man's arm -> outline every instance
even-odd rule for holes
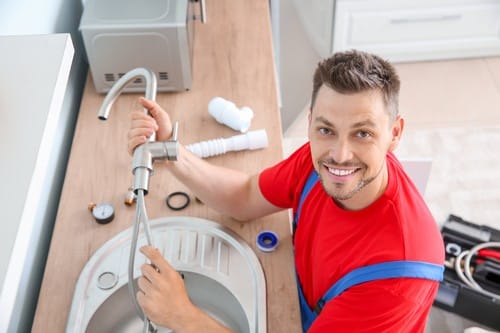
[[[211,164],[199,158],[181,146],[177,161],[169,164],[169,170],[203,202],[212,208],[223,214],[230,216],[241,221],[249,221],[278,211],[280,208],[273,205],[266,200],[261,193],[258,182],[258,174],[250,175],[243,172]]]
[[[339,332],[356,332],[369,333],[390,332],[409,333],[424,332],[427,320],[439,283],[424,279],[401,278],[379,280],[360,284],[348,289],[343,293],[325,304],[324,308],[311,327],[308,333]]]
[[[201,201],[221,213],[242,221],[252,220],[281,210],[267,201],[260,192],[258,181],[258,174],[251,175],[235,170],[213,165],[196,156],[180,145],[178,160],[174,162],[167,162],[170,170],[176,178],[188,187]],[[153,133],[157,132],[157,140],[162,141],[170,139],[172,131],[172,123],[167,113],[156,103],[145,99],[141,99],[141,104],[150,111],[150,116],[138,111],[132,113],[132,124],[129,133],[128,147],[130,155],[138,145],[146,142]]]

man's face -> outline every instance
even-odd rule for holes
[[[352,94],[341,94],[330,88],[323,85],[318,92],[314,106],[309,115],[309,137],[313,162],[326,192],[345,208],[355,210],[366,207],[376,200],[384,191],[387,185],[388,178],[386,164],[386,156],[387,152],[396,148],[403,128],[403,120],[398,117],[395,121],[391,121],[385,106],[382,94],[379,90],[373,90]]]

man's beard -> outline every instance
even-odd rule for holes
[[[383,164],[379,169],[377,173],[373,177],[365,178],[364,174],[368,168],[366,164],[359,162],[348,162],[340,164],[331,159],[326,160],[319,160],[317,164],[321,167],[327,166],[331,168],[350,168],[354,167],[360,169],[355,172],[363,172],[360,179],[354,188],[346,193],[340,193],[343,191],[330,190],[324,185],[327,184],[335,187],[345,186],[345,184],[339,185],[332,183],[328,180],[323,179],[320,172],[319,175],[320,181],[326,193],[334,199],[339,201],[343,201],[351,199],[365,187],[378,177],[381,172],[383,168]]]

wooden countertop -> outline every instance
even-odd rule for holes
[[[116,102],[108,120],[104,122],[97,120],[97,111],[105,96],[96,93],[92,81],[88,78],[80,111],[43,282],[40,294],[32,332],[62,332],[65,328],[76,282],[86,262],[103,243],[133,223],[135,207],[124,206],[124,197],[127,189],[132,183],[131,158],[126,151],[126,137],[129,126],[129,114],[131,109],[140,109],[138,102],[139,94],[122,95]],[[208,24],[197,22],[194,45],[193,84],[191,91],[178,93],[160,93],[157,98],[158,103],[168,110],[172,118],[179,121],[179,141],[184,144],[239,134],[217,122],[207,113],[207,104],[215,95],[234,101],[237,106],[250,106],[255,114],[250,130],[265,128],[269,138],[269,147],[262,150],[231,153],[209,159],[213,163],[249,172],[256,172],[282,159],[282,144],[271,36],[268,1],[207,0]],[[265,254],[256,250],[263,267],[267,282],[268,332],[300,332],[300,324],[288,213],[282,212],[248,223],[240,223],[218,213],[200,203],[193,202],[184,211],[174,212],[165,207],[164,201],[168,193],[179,190],[191,192],[169,174],[164,165],[156,164],[146,201],[148,215],[152,219],[164,216],[182,215],[206,218],[220,223],[230,228],[241,236],[255,249],[255,238],[258,232],[268,229],[275,231],[280,237],[280,245],[275,252]],[[86,206],[91,202],[111,202],[115,208],[115,220],[107,225],[97,225]]]

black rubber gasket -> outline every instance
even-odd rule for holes
[[[169,194],[166,199],[166,205],[172,210],[177,211],[185,209],[190,203],[191,200],[190,199],[189,195],[185,192],[180,191],[176,191]],[[177,206],[173,206],[170,202],[172,198],[177,197],[175,196],[180,196],[185,198],[186,202],[181,205]]]

